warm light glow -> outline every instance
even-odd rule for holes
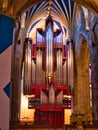
[[[26,13],[25,13],[21,15],[21,29],[24,29],[25,27],[25,23]]]
[[[73,111],[73,107],[72,103],[71,104],[71,109],[65,109],[64,112],[64,123],[66,124],[70,124],[70,117]],[[69,101],[71,98],[71,102],[72,102],[72,96],[70,95],[63,95],[64,98],[68,98]]]
[[[33,123],[34,119],[34,115],[35,109],[28,109],[28,97],[31,97],[29,96],[24,96],[22,93],[21,98],[21,105],[20,118],[21,121],[32,121]],[[32,96],[33,96],[33,95],[32,94]]]
[[[64,112],[64,124],[70,124],[70,118],[72,111],[71,113],[71,109],[65,109]]]
[[[34,97],[34,95],[29,95],[31,96],[27,95],[25,95],[27,96],[23,95],[23,81],[24,67],[24,63],[23,65],[23,69],[21,83],[21,97],[20,110],[20,121],[24,121],[22,122],[27,121],[32,121],[33,123],[34,119],[34,115],[35,109],[28,109],[28,97]]]
[[[43,28],[44,31],[44,25],[45,27],[44,21],[45,20],[38,22],[29,33],[29,38],[30,36],[33,40],[33,43],[37,42],[36,41],[36,28]]]
[[[63,97],[67,98],[71,98],[71,95],[64,95]]]
[[[8,4],[8,0],[3,0],[3,4],[1,1],[2,5],[3,10],[4,9],[7,8]]]
[[[88,16],[88,9],[83,6],[82,7],[84,14],[86,26],[86,30],[88,31],[89,29]]]

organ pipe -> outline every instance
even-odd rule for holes
[[[70,41],[70,44],[68,46],[68,81],[69,91],[72,91],[73,87],[73,56],[72,43]]]
[[[33,59],[32,61],[32,83],[34,86],[35,82],[35,64]]]
[[[53,73],[53,34],[52,25],[51,21],[47,23],[49,24],[46,25],[46,74],[51,77]]]
[[[23,90],[24,94],[27,94],[25,95],[30,94],[31,80],[31,67],[32,63],[31,65],[32,60],[31,55],[31,48],[32,40],[28,38],[26,38],[25,41],[25,50],[24,54],[25,52],[24,61],[24,85],[23,89],[24,88]]]
[[[57,53],[57,67],[58,79],[58,84],[61,85],[62,83],[62,51],[59,49]]]
[[[52,105],[54,105],[55,101],[55,94],[54,85],[52,84],[50,84],[49,95],[49,103]]]
[[[40,49],[38,49],[37,52],[36,65],[36,83],[37,85],[41,85],[42,83],[42,50]]]

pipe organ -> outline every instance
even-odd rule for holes
[[[24,95],[34,95],[28,98],[28,108],[31,109],[35,109],[34,123],[40,124],[41,121],[51,126],[63,126],[64,124],[64,117],[67,115],[64,115],[64,110],[67,109],[71,109],[71,95],[70,98],[66,98],[66,95],[68,95],[68,91],[67,80],[68,82],[67,75],[67,68],[68,70],[67,61],[67,52],[66,45],[63,45],[63,36],[61,29],[56,29],[58,30],[54,31],[53,26],[53,21],[51,16],[50,16],[46,19],[45,26],[45,30],[38,28],[36,30],[36,43],[31,44],[31,40],[27,37],[25,44],[25,49],[24,54],[25,52],[24,61],[24,85],[23,87]]]

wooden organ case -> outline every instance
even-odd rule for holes
[[[34,95],[33,97],[29,97],[28,100],[28,108],[31,109],[35,109],[34,122],[35,124],[39,125],[43,124],[51,126],[56,126],[60,127],[64,125],[64,109],[71,109],[71,98],[67,98],[64,96],[68,94],[67,77],[67,49],[66,45],[63,45],[63,38],[62,31],[58,28],[54,33],[53,26],[53,21],[51,16],[49,16],[46,21],[45,26],[45,30],[44,32],[41,28],[37,28],[36,33],[36,43],[31,43],[31,41],[28,37],[26,40],[25,46],[24,71],[24,85],[23,89],[24,95]]]

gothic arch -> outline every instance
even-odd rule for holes
[[[75,45],[75,50],[78,56],[80,53],[80,49],[82,42],[82,41],[86,41],[87,45],[88,44],[88,40],[86,39],[88,39],[85,35],[84,33],[79,33],[77,36],[76,42]]]

